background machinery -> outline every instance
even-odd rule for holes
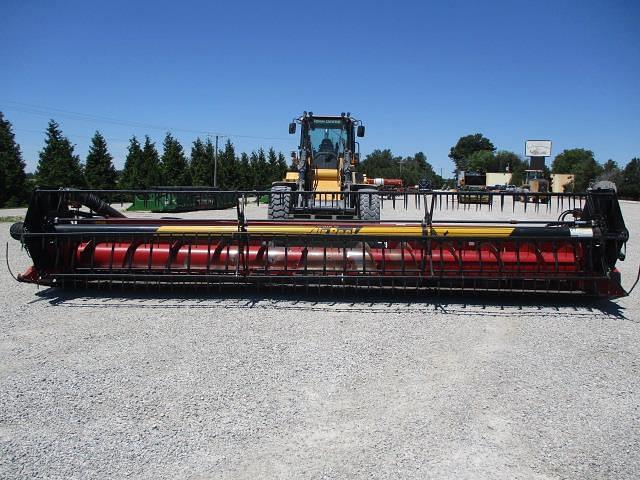
[[[525,170],[525,176],[521,191],[525,194],[528,193],[535,193],[544,194],[549,192],[549,180],[545,178],[545,174],[543,170]],[[549,196],[545,195],[537,195],[530,197],[530,201],[546,203],[549,201]],[[527,201],[527,195],[523,195],[519,198],[523,201]]]
[[[466,204],[486,204],[490,202],[490,197],[484,194],[487,190],[486,185],[486,174],[483,173],[459,171],[458,176],[457,187],[459,192],[458,197],[459,203]]]

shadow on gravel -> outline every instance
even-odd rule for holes
[[[31,303],[48,302],[51,306],[85,308],[136,308],[151,309],[194,308],[269,309],[344,312],[381,313],[387,314],[426,311],[442,314],[509,316],[524,314],[551,315],[578,317],[592,317],[598,315],[624,320],[636,321],[624,315],[624,308],[612,301],[566,295],[523,294],[510,292],[496,293],[468,293],[448,294],[397,290],[393,292],[342,290],[342,289],[311,290],[307,292],[290,288],[284,289],[276,288],[258,291],[254,289],[229,288],[206,290],[175,287],[171,290],[139,287],[132,291],[114,287],[110,289],[84,288],[76,289],[47,288],[38,292]]]

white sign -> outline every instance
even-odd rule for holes
[[[547,157],[551,156],[551,145],[553,143],[549,140],[527,140],[525,144],[525,156],[536,156]]]

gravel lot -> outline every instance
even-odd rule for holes
[[[589,303],[552,299],[520,299],[488,297],[364,298],[230,292],[205,296],[151,292],[126,295],[84,291],[73,293],[21,284],[12,280],[3,264],[0,277],[0,478],[485,478],[640,478],[640,292],[615,302]],[[634,281],[640,259],[640,203],[622,202],[631,237],[627,261],[620,264],[626,287]],[[25,270],[30,261],[17,243],[9,238],[9,223],[0,224],[0,243],[8,242],[13,272]],[[264,216],[265,208],[248,207],[249,217]],[[474,208],[456,215],[477,218]],[[386,209],[385,218],[400,218]],[[494,212],[506,219],[515,214]]]

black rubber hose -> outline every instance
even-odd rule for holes
[[[88,193],[79,193],[74,194],[74,200],[90,208],[100,215],[108,217],[117,217],[124,218],[125,216],[123,213],[115,209],[94,194]]]
[[[24,226],[23,222],[19,222],[12,224],[10,228],[10,235],[13,239],[17,240],[21,240],[22,239],[22,235],[24,231]]]

